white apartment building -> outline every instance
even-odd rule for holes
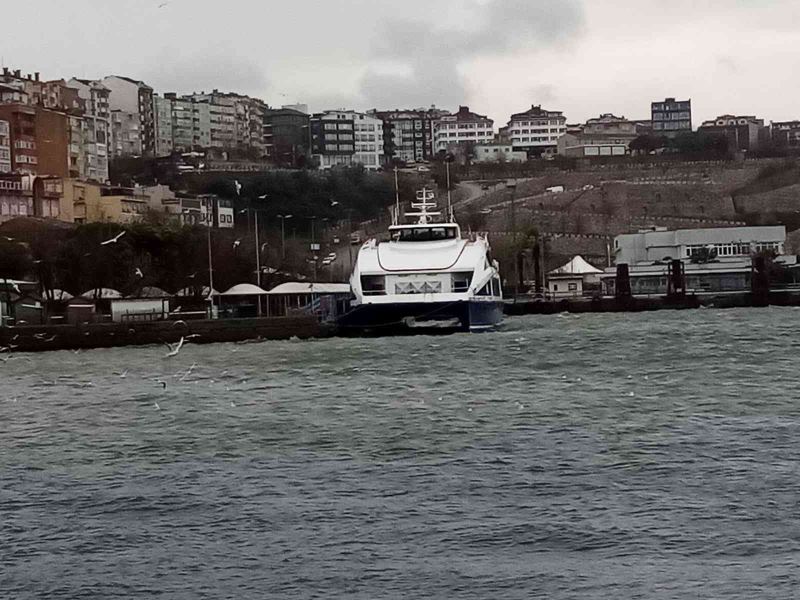
[[[10,173],[12,169],[11,160],[11,152],[10,129],[9,122],[4,120],[0,120],[0,173]]]
[[[493,120],[485,116],[470,111],[468,106],[460,106],[457,113],[441,116],[432,122],[433,153],[435,154],[441,151],[447,151],[451,145],[470,143],[478,144],[491,142],[494,138]]]
[[[221,93],[216,90],[211,93],[192,94],[179,97],[173,93],[167,93],[162,97],[154,96],[153,102],[154,110],[156,155],[165,156],[174,151],[186,151],[196,147],[207,148],[253,150],[260,157],[264,152],[264,113],[267,106],[259,100],[230,93]]]
[[[333,110],[313,115],[310,121],[312,156],[320,169],[328,169],[335,166],[359,164],[370,170],[376,170],[382,166],[384,161],[383,121],[374,116],[350,110]]]
[[[140,119],[138,113],[131,113],[119,110],[111,110],[111,142],[109,149],[112,157],[135,156],[141,156],[143,153],[143,137]]]
[[[109,102],[110,90],[98,81],[73,78],[66,85],[76,91],[83,104],[83,123],[77,123],[70,115],[70,169],[76,177],[105,183],[109,180],[108,163],[111,137],[110,106]],[[83,145],[78,151],[72,145],[76,143]]]
[[[532,105],[529,110],[511,115],[507,127],[508,136],[515,151],[526,151],[529,156],[540,156],[544,154],[553,154],[557,152],[557,146],[558,138],[566,132],[566,119],[561,111],[550,111],[542,109],[540,105]]]

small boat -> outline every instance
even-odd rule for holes
[[[503,299],[498,262],[492,259],[489,241],[485,234],[472,233],[464,237],[450,207],[445,217],[437,210],[433,192],[425,188],[416,193],[416,201],[411,203],[414,212],[406,212],[405,217],[417,220],[410,224],[399,224],[399,201],[387,241],[367,240],[360,249],[350,282],[353,297],[351,309],[340,321],[340,327],[379,332],[394,328],[442,328],[466,331],[478,331],[496,327],[503,319]]]

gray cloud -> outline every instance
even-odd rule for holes
[[[550,84],[540,84],[531,87],[529,90],[529,96],[531,97],[531,101],[535,104],[542,104],[554,102],[556,99],[556,87]]]
[[[584,17],[582,4],[577,0],[494,0],[477,8],[477,22],[481,24],[478,28],[466,31],[436,28],[433,23],[400,19],[387,20],[372,48],[378,58],[399,63],[411,69],[409,74],[397,75],[368,69],[361,82],[361,93],[367,105],[389,108],[419,106],[433,101],[441,106],[453,106],[467,98],[467,85],[458,68],[465,62],[476,57],[502,55],[521,49],[546,47],[565,42],[574,37],[582,29]]]
[[[257,95],[262,94],[270,86],[265,71],[256,63],[233,56],[229,52],[209,56],[180,56],[172,59],[167,70],[162,64],[154,63],[150,70],[142,73],[141,78],[159,91],[174,91],[180,93],[188,93],[196,91],[209,91],[216,89],[227,91],[231,90],[246,94]]]

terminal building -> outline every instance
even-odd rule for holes
[[[784,225],[743,227],[671,230],[656,227],[629,234],[622,234],[615,238],[613,251],[616,265],[627,264],[632,295],[662,295],[667,294],[670,264],[675,259],[682,261],[687,293],[713,293],[746,291],[750,289],[753,266],[752,256],[763,253],[772,254],[778,264],[789,266],[796,265],[796,256],[784,255],[786,232]],[[602,276],[603,292],[609,296],[616,293],[616,267],[609,267]]]

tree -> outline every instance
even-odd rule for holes
[[[629,149],[633,152],[643,154],[649,154],[667,145],[667,140],[663,137],[650,134],[639,135],[629,143]]]
[[[23,243],[3,236],[0,240],[0,278],[3,282],[6,304],[9,310],[13,310],[11,300],[12,285],[9,280],[20,280],[25,278],[31,270],[32,266],[32,261],[30,256],[28,247]],[[4,325],[2,315],[0,315],[0,326]]]

